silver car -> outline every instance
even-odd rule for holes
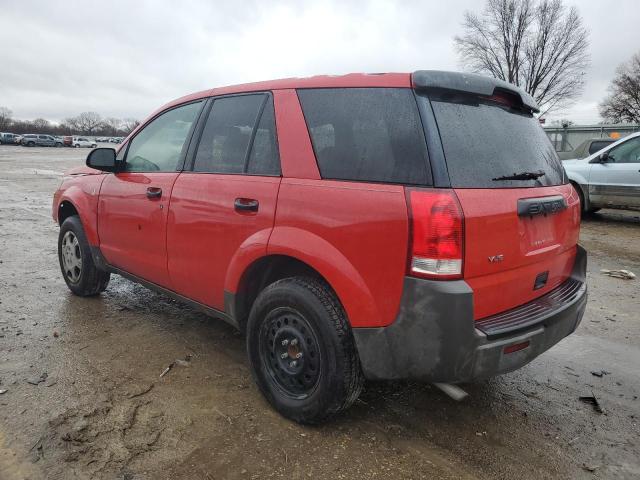
[[[587,213],[596,211],[601,208],[613,207],[620,208],[640,208],[640,132],[630,135],[602,149],[583,159],[566,160],[562,162],[569,179],[576,189],[580,197],[583,212]]]

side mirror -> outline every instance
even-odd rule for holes
[[[91,151],[87,157],[86,164],[88,167],[107,172],[114,172],[118,171],[118,164],[116,160],[116,151],[112,148],[96,148]]]
[[[609,163],[611,160],[608,154],[608,152],[603,152],[595,158],[590,161],[590,163],[598,163],[600,164]]]

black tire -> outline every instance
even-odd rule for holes
[[[63,223],[60,229],[58,243],[58,253],[60,266],[63,277],[69,289],[75,294],[81,296],[91,296],[96,295],[105,290],[110,280],[110,273],[99,269],[95,265],[82,225],[78,216],[69,216]]]
[[[28,142],[27,145],[29,147],[34,147],[35,145],[35,143],[33,142]]]
[[[351,406],[361,392],[364,382],[357,352],[344,309],[330,288],[323,282],[308,277],[293,277],[280,280],[266,287],[258,296],[251,310],[247,327],[247,349],[253,376],[260,390],[275,409],[285,417],[300,423],[311,424],[319,423]]]
[[[58,142],[56,142],[55,145],[56,148],[59,148],[63,146],[62,143]]]

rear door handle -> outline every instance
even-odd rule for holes
[[[236,211],[243,212],[257,212],[259,208],[259,204],[258,200],[246,198],[236,198],[234,203],[234,207]]]
[[[146,196],[151,199],[161,197],[162,193],[162,189],[158,187],[148,187],[146,191]]]

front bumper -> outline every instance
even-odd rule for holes
[[[432,382],[458,383],[481,379],[512,371],[523,366],[573,332],[581,321],[587,301],[586,272],[586,251],[578,245],[574,267],[570,278],[554,290],[527,304],[477,322],[473,318],[473,292],[465,281],[433,281],[406,277],[398,318],[391,326],[376,328],[354,328],[353,332],[365,378],[376,380],[417,379]],[[511,353],[504,353],[504,347],[529,341],[528,347]]]

